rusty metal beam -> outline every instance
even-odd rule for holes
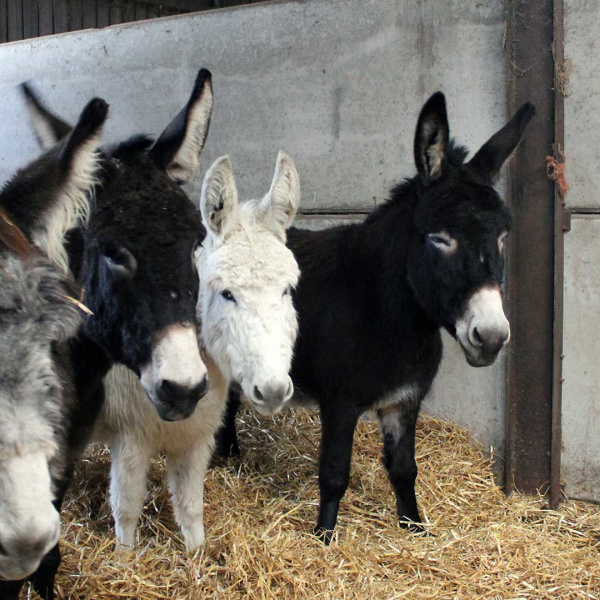
[[[538,115],[531,123],[510,167],[510,201],[514,217],[514,229],[510,239],[508,262],[508,307],[513,335],[508,363],[506,453],[506,488],[508,493],[517,490],[529,493],[547,491],[551,478],[554,355],[555,219],[554,184],[547,178],[545,157],[552,154],[555,136],[554,62],[553,55],[554,27],[554,2],[550,0],[507,0],[506,53],[508,77],[508,107],[511,115],[524,101],[533,101]]]
[[[558,187],[555,183],[554,198],[555,217],[554,240],[555,247],[554,299],[554,325],[552,418],[551,472],[550,495],[550,507],[556,510],[562,499],[561,466],[562,440],[562,395],[563,373],[563,325],[564,267],[564,236],[567,230],[564,198],[561,195]],[[564,90],[559,81],[564,73],[564,0],[554,0],[554,38],[553,49],[555,69],[554,102],[554,136],[555,140],[554,155],[560,160],[560,150],[564,150]]]

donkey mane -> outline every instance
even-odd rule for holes
[[[148,152],[154,143],[154,139],[153,136],[142,134],[132,136],[126,140],[118,143],[108,149],[108,155],[114,159],[126,161],[138,158],[140,154],[144,154]]]

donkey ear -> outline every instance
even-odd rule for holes
[[[76,125],[63,143],[59,153],[59,158],[62,168],[69,172],[74,179],[88,179],[93,178],[99,157],[100,136],[108,113],[108,105],[102,98],[94,98],[84,108]],[[86,186],[90,186],[89,181]]]
[[[224,237],[241,222],[237,190],[229,156],[224,156],[215,161],[205,176],[202,188],[200,205],[203,222],[208,231],[217,236]]]
[[[87,220],[90,210],[90,194],[96,182],[100,164],[99,150],[101,133],[108,113],[108,105],[103,99],[95,98],[89,102],[82,112],[77,124],[67,137],[40,159],[40,165],[46,164],[47,159],[53,161],[58,173],[57,186],[51,193],[51,198],[41,209],[41,218],[36,220],[31,233],[32,241],[47,254],[47,256],[66,271],[68,270],[68,260],[65,248],[65,236],[68,231]],[[37,173],[43,179],[45,171]],[[43,186],[45,181],[40,180],[38,185]]]
[[[209,128],[213,103],[213,96],[211,74],[207,69],[201,69],[198,74],[191,97],[187,104],[162,133],[150,152],[153,159],[158,166],[167,172],[170,177],[181,185],[191,180],[197,169],[199,161],[199,156],[203,149]]]
[[[429,99],[422,108],[417,125],[414,143],[414,154],[417,170],[423,185],[427,186],[439,179],[443,172],[446,159],[446,153],[449,137],[449,129],[444,93],[436,92]]]
[[[530,101],[523,105],[506,125],[496,133],[486,142],[469,162],[469,165],[483,177],[493,181],[504,163],[515,149],[520,141],[527,125],[535,114],[535,107]]]
[[[300,186],[299,177],[293,161],[286,153],[280,151],[277,158],[274,177],[269,191],[259,205],[259,209],[263,214],[268,227],[277,235],[285,239],[285,232],[291,224],[300,204]]]
[[[44,150],[49,148],[57,143],[68,135],[72,128],[69,124],[50,112],[44,105],[39,97],[28,82],[23,82],[20,87],[24,97],[30,122],[40,146]]]

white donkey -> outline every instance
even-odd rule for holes
[[[96,431],[96,439],[109,444],[112,458],[110,496],[117,537],[122,548],[133,547],[136,527],[146,495],[146,479],[151,457],[161,451],[165,452],[167,476],[176,516],[189,551],[204,544],[203,507],[204,478],[214,446],[214,435],[221,423],[231,380],[238,381],[259,413],[267,406],[270,415],[291,398],[293,387],[289,373],[298,323],[290,294],[300,277],[297,264],[286,244],[286,231],[293,219],[300,201],[299,178],[291,157],[280,152],[271,189],[263,199],[238,203],[236,186],[229,158],[219,158],[207,173],[202,187],[201,214],[208,234],[196,254],[200,285],[197,314],[201,325],[200,341],[210,381],[210,390],[187,420],[167,423],[158,417],[135,376],[124,367],[114,367],[105,379],[106,401]]]

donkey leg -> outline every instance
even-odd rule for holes
[[[45,555],[37,571],[28,579],[31,581],[33,588],[43,600],[54,600],[54,587],[56,575],[61,563],[61,555],[59,542]],[[56,496],[53,504],[60,515],[63,502],[66,493],[72,481],[76,462],[75,453],[70,459],[67,464],[62,478],[54,482],[56,489]]]
[[[0,598],[3,600],[18,600],[20,592],[22,588],[25,583],[25,580],[15,581],[10,581],[0,580]]]
[[[213,449],[211,438],[210,442],[203,440],[197,442],[185,452],[176,454],[167,453],[166,466],[169,488],[171,493],[175,516],[180,526],[186,545],[187,550],[191,551],[204,545],[205,537],[203,519],[203,500],[204,480]]]
[[[237,384],[230,384],[226,411],[224,417],[224,422],[215,435],[215,438],[218,454],[224,458],[228,458],[232,455],[237,456],[241,455],[236,431],[235,418],[241,403],[241,390]]]
[[[61,562],[61,555],[58,542],[46,555],[43,559],[40,565],[34,574],[29,578],[34,589],[43,600],[54,600],[54,585],[57,572]]]
[[[352,452],[353,438],[358,419],[358,412],[351,409],[346,412],[322,409],[321,413],[322,425],[321,450],[319,470],[320,503],[318,521],[314,533],[322,538],[326,545],[330,543],[337,519],[340,501],[348,487]]]
[[[150,453],[145,449],[126,439],[120,439],[111,448],[111,460],[110,500],[115,526],[115,532],[119,542],[121,550],[131,550],[135,542],[135,531],[143,506],[147,491],[146,485],[147,475],[150,463]]]
[[[417,475],[417,466],[415,458],[415,431],[418,412],[412,407],[401,404],[378,412],[383,437],[384,449],[384,464],[388,472],[390,481],[394,489],[397,503],[397,513],[402,526],[416,532],[423,531],[422,527],[415,524],[422,522],[418,507],[415,492],[415,482]]]

